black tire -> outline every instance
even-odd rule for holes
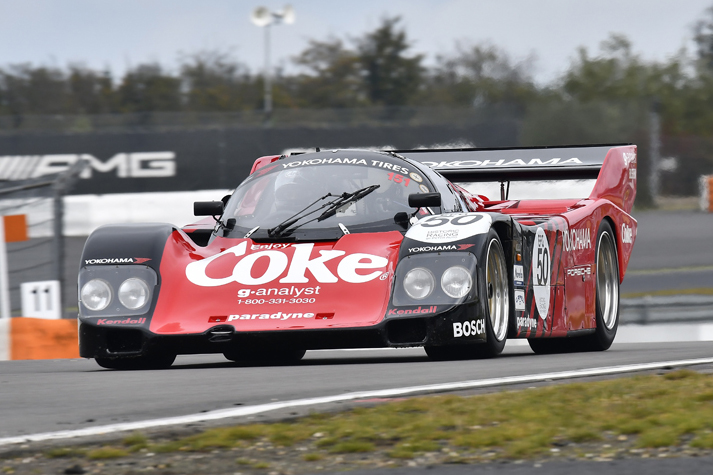
[[[618,329],[620,300],[620,277],[618,263],[618,255],[615,236],[608,221],[604,220],[599,226],[595,254],[596,280],[596,326],[595,333],[582,337],[582,349],[588,351],[603,351],[609,349],[615,338]]]
[[[582,348],[578,348],[578,344],[581,345],[581,338],[534,338],[528,339],[528,343],[535,354],[555,354],[575,352]]]
[[[157,354],[132,357],[104,358],[95,358],[96,363],[103,368],[119,370],[138,370],[165,369],[170,367],[176,359],[176,354]]]
[[[505,255],[499,238],[496,232],[491,229],[488,236],[484,285],[483,290],[488,299],[488,304],[486,308],[486,329],[487,341],[483,344],[474,346],[477,357],[486,358],[497,356],[502,352],[505,346],[509,324],[510,306],[510,288]]]
[[[291,349],[256,350],[233,350],[224,352],[225,358],[231,361],[244,364],[284,364],[295,363],[299,361],[304,357],[306,350],[302,349]]]
[[[483,278],[477,280],[482,283],[479,294],[487,296],[487,304],[485,308],[485,316],[486,342],[474,344],[451,346],[426,346],[425,349],[428,356],[435,360],[485,358],[489,358],[499,355],[503,351],[507,338],[510,309],[510,303],[509,296],[510,288],[504,251],[497,233],[491,229],[488,234],[486,253],[486,263],[483,274]]]

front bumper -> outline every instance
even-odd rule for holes
[[[437,315],[398,317],[390,317],[376,325],[368,327],[250,332],[236,332],[232,325],[220,324],[200,334],[180,334],[172,335],[156,334],[143,327],[115,327],[98,326],[87,320],[80,321],[79,332],[80,355],[85,358],[136,356],[152,353],[195,354],[222,353],[239,348],[248,351],[252,349],[264,351],[268,348],[289,348],[310,350],[325,349],[405,347],[418,346],[436,346],[469,344],[486,341],[485,318],[480,304],[476,301],[456,306]]]

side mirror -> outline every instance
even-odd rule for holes
[[[219,216],[223,214],[224,209],[224,205],[222,201],[210,201],[206,202],[194,202],[194,216]]]
[[[440,193],[419,193],[415,194],[410,194],[408,198],[408,203],[410,207],[415,208],[437,207],[441,207],[441,197]]]
[[[394,218],[394,222],[405,229],[408,229],[409,224],[410,216],[408,213],[404,212],[399,212],[395,214]]]

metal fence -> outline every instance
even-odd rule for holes
[[[621,299],[621,324],[636,324],[643,325],[677,323],[713,323],[713,296],[703,295],[675,295],[671,296],[647,296],[639,298]]]
[[[86,165],[86,161],[79,161],[63,173],[30,180],[7,182],[0,184],[0,216],[24,215],[27,226],[27,240],[6,243],[6,273],[10,316],[21,316],[22,305],[20,291],[21,283],[54,280],[59,282],[59,288],[62,289],[61,301],[71,304],[72,299],[68,294],[70,286],[66,285],[65,248],[63,231],[64,217],[64,206],[63,199],[68,190]],[[63,308],[63,316],[67,311]]]

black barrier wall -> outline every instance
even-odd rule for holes
[[[327,128],[231,128],[151,132],[96,133],[68,134],[23,134],[0,137],[0,180],[20,180],[63,171],[80,158],[89,159],[90,165],[72,190],[71,194],[129,193],[163,191],[185,191],[207,189],[228,189],[236,187],[248,174],[255,159],[261,156],[279,154],[286,150],[304,148],[394,147],[400,149],[453,144],[488,147],[517,145],[518,130],[515,123],[500,123],[475,127],[437,125],[431,126],[395,126]]]

